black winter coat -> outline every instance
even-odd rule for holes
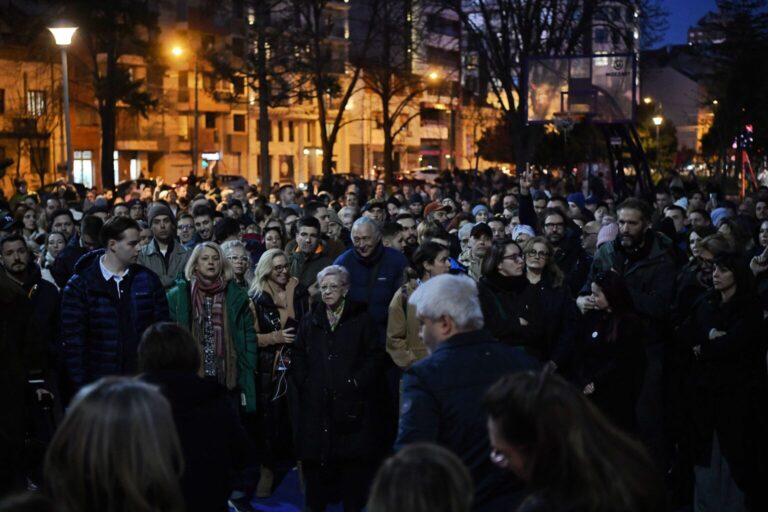
[[[63,291],[61,313],[62,319],[61,332],[63,348],[70,380],[78,387],[104,376],[132,374],[137,372],[137,350],[141,335],[147,327],[157,322],[170,320],[165,292],[159,277],[150,270],[138,264],[130,265],[128,273],[121,282],[122,293],[119,297],[115,285],[104,280],[100,267],[99,260],[104,253],[103,249],[90,252],[80,259],[75,267],[75,274],[69,281]]]
[[[68,281],[75,271],[77,261],[89,251],[80,245],[80,236],[75,233],[56,258],[51,267],[51,273],[56,283],[60,289],[64,288]]]
[[[376,402],[374,384],[381,379],[385,354],[377,339],[375,325],[363,304],[348,301],[336,329],[331,331],[324,302],[316,304],[311,313],[302,320],[294,346],[291,373],[292,391],[296,393],[298,408],[294,422],[296,455],[299,460],[312,461],[336,461],[363,459],[382,450],[381,442],[377,438],[374,418],[382,405]]]
[[[545,276],[536,284],[531,286],[525,293],[531,297],[522,299],[536,302],[541,311],[542,333],[540,339],[534,344],[536,348],[530,350],[531,354],[535,355],[543,362],[552,360],[562,369],[566,369],[570,364],[575,346],[577,313],[576,304],[567,286],[563,285],[556,288],[549,283],[549,279]]]
[[[159,386],[163,394],[171,404],[174,420],[180,441],[185,464],[181,482],[187,512],[224,512],[228,510],[227,501],[232,489],[232,475],[234,471],[255,463],[256,456],[254,448],[243,428],[225,389],[216,382],[202,379],[192,372],[168,370],[150,372],[142,376],[145,381]]]
[[[735,480],[743,489],[748,470],[746,466],[747,452],[754,443],[755,439],[748,435],[750,419],[749,414],[751,401],[756,398],[765,369],[765,333],[760,331],[763,311],[753,296],[746,294],[738,295],[727,303],[721,303],[719,293],[712,291],[700,300],[691,319],[684,327],[689,336],[690,348],[700,344],[701,353],[693,362],[687,376],[688,436],[694,464],[709,466],[713,434],[717,432],[721,452],[729,463]],[[714,328],[727,334],[710,341],[709,331]]]
[[[644,344],[641,337],[642,327],[641,320],[634,315],[627,315],[620,319],[609,313],[592,310],[580,319],[580,333],[573,367],[578,387],[582,390],[588,383],[594,383],[595,391],[589,396],[599,408],[621,428],[631,431],[635,429],[635,408],[642,383],[646,361]]]
[[[536,298],[531,285],[523,275],[518,278],[505,277],[497,274],[482,277],[479,282],[479,296],[485,324],[485,329],[501,342],[512,345],[518,345],[534,350],[538,341],[542,339],[544,332],[543,312],[538,300],[531,300]],[[520,323],[521,318],[528,322],[525,326]]]

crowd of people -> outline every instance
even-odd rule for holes
[[[766,510],[768,498],[762,482],[768,474],[767,414],[768,380],[768,187],[736,200],[715,186],[670,175],[658,183],[653,198],[619,198],[599,176],[584,182],[531,173],[455,172],[431,182],[402,181],[392,186],[347,177],[260,190],[254,186],[220,187],[215,179],[128,189],[124,197],[90,191],[82,200],[64,186],[43,197],[20,184],[12,198],[0,202],[0,496],[9,495],[0,510],[111,511],[251,510],[251,499],[270,497],[288,470],[298,466],[306,510],[318,512],[339,501],[347,511],[551,511]]]

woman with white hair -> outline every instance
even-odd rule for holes
[[[368,489],[373,478],[382,444],[377,438],[374,411],[378,410],[373,386],[382,378],[383,352],[377,342],[376,329],[365,304],[352,302],[347,298],[350,282],[349,272],[343,267],[333,264],[319,272],[317,280],[322,299],[302,321],[293,348],[293,362],[290,375],[297,399],[295,424],[296,456],[302,461],[306,484],[306,504],[308,510],[321,511],[340,497],[346,511],[362,510],[366,503]]]
[[[168,293],[169,312],[172,320],[189,329],[201,348],[202,360],[200,375],[205,378],[216,381],[232,393],[233,402],[239,403],[245,413],[256,412],[256,395],[254,373],[257,353],[253,316],[247,294],[233,280],[234,273],[220,246],[213,242],[204,242],[195,247],[185,267],[184,275]]]
[[[290,276],[287,256],[281,249],[269,249],[261,256],[255,270],[255,274],[249,293],[255,307],[256,328],[259,352],[256,370],[257,378],[257,400],[259,412],[255,439],[260,446],[262,467],[259,484],[256,490],[257,497],[271,496],[274,480],[273,468],[283,459],[292,457],[291,429],[288,410],[286,373],[291,361],[290,347],[296,335],[295,330],[308,308],[309,295],[306,288],[295,278]]]
[[[225,256],[232,266],[235,282],[242,288],[247,291],[253,280],[253,272],[251,266],[251,259],[245,245],[240,240],[230,240],[222,243],[221,246]]]

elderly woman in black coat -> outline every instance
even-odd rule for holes
[[[380,370],[384,352],[378,345],[374,325],[364,306],[346,299],[349,283],[349,273],[341,266],[333,265],[321,270],[317,279],[322,301],[316,304],[312,312],[302,319],[294,345],[290,376],[297,399],[295,447],[297,458],[302,461],[306,485],[306,510],[323,511],[329,503],[343,501],[345,511],[361,510],[365,506],[368,489],[378,462],[371,454],[379,451],[374,418],[376,410],[374,384],[381,376]]]

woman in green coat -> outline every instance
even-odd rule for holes
[[[200,346],[202,357],[200,375],[207,379],[216,380],[234,394],[239,393],[238,402],[245,414],[256,412],[255,369],[257,348],[253,314],[249,297],[234,281],[232,267],[218,244],[211,242],[205,242],[196,246],[185,267],[185,279],[180,279],[168,293],[169,310],[172,320],[189,329]]]

